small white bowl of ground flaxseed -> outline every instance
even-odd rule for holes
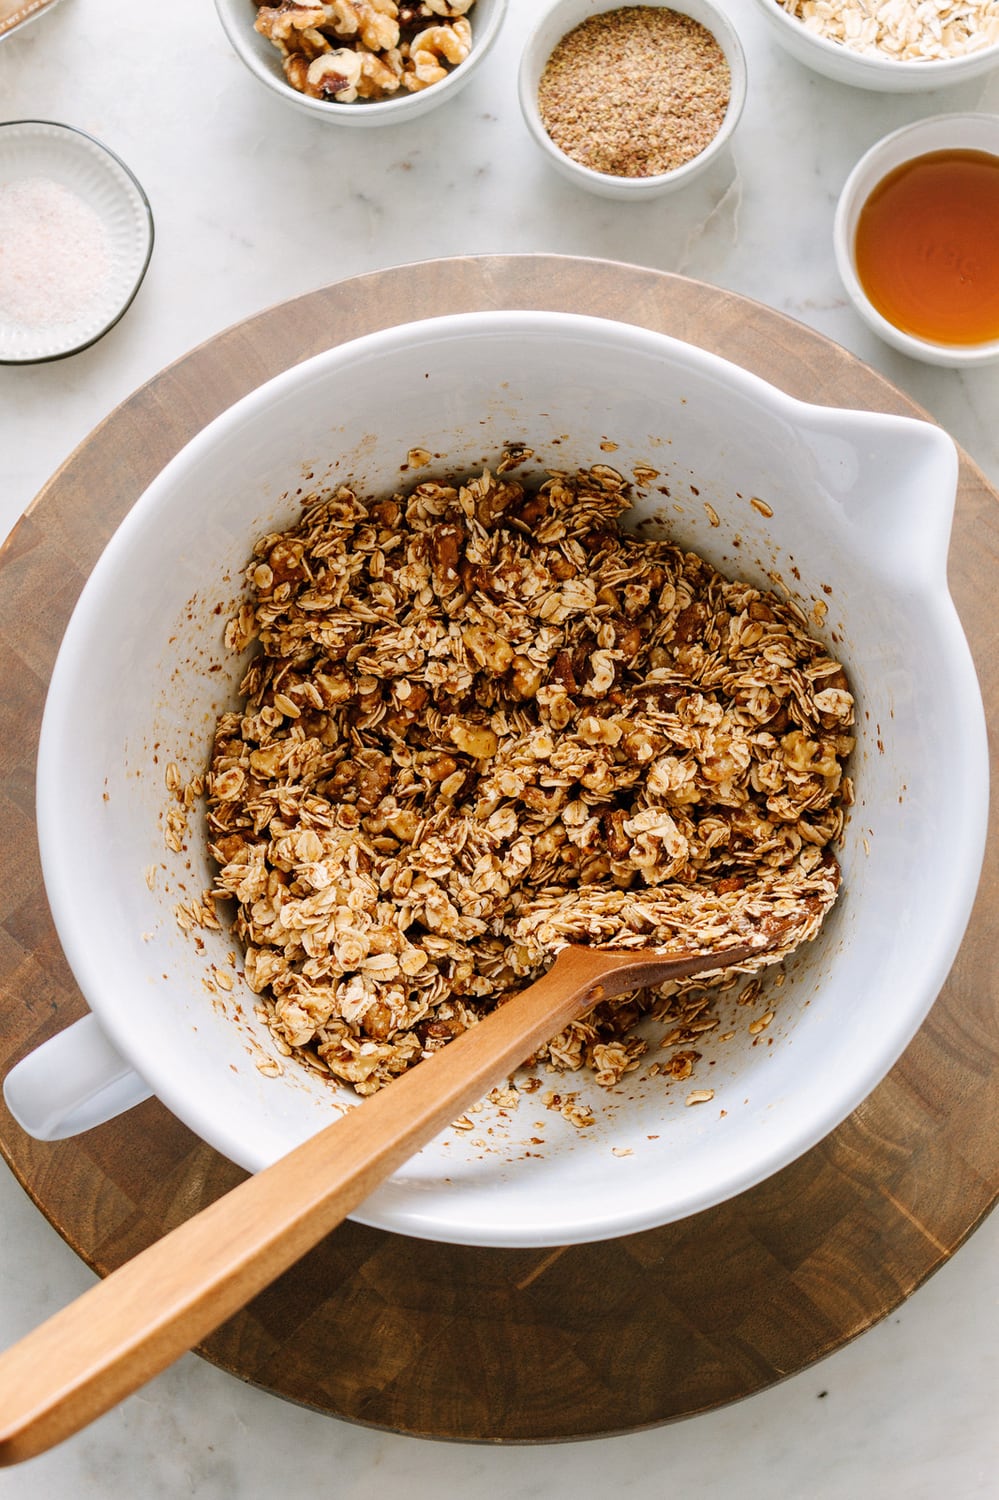
[[[746,95],[746,63],[741,41],[728,17],[708,0],[649,0],[623,7],[618,0],[556,0],[537,23],[523,50],[519,74],[520,104],[527,127],[553,167],[567,179],[595,193],[622,199],[641,199],[677,189],[705,170],[727,147],[741,115]]]

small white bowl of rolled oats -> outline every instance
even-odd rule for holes
[[[999,66],[999,9],[994,0],[856,0],[757,0],[757,5],[779,43],[799,61],[824,76],[841,83],[882,92],[916,92],[937,89],[976,78]]]
[[[253,75],[272,91],[316,118],[349,126],[367,127],[411,120],[447,101],[469,82],[498,38],[508,0],[325,0],[313,5],[304,0],[279,0],[274,5],[255,0],[215,0],[217,13],[231,45]]]
[[[640,201],[678,189],[706,170],[727,148],[743,111],[747,84],[745,57],[738,34],[730,19],[709,0],[651,0],[623,6],[619,0],[557,0],[537,21],[522,54],[518,82],[521,110],[529,132],[555,170],[566,179],[598,195]]]
[[[6,1096],[27,1128],[64,1135],[82,1116],[61,1117],[76,1092],[116,1109],[150,1089],[200,1137],[248,1170],[258,1170],[435,1050],[546,969],[562,945],[704,947],[780,923],[782,947],[738,969],[596,1006],[397,1172],[354,1216],[397,1233],[476,1245],[559,1245],[631,1233],[692,1214],[753,1186],[817,1143],[869,1094],[914,1035],[944,982],[967,923],[981,867],[988,794],[984,717],[972,661],[947,589],[946,560],[958,465],[955,444],[931,422],[806,405],[699,348],[620,322],[527,310],[456,315],[385,330],[320,354],[262,386],[209,425],[154,480],[111,540],[81,595],[53,671],[39,745],[37,800],[41,863],[58,934],[92,1014],[20,1063]],[[48,1066],[58,1107],[31,1112],[31,1094]]]

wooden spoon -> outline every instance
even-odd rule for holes
[[[142,1385],[224,1322],[340,1223],[411,1155],[564,1027],[603,998],[744,962],[787,938],[785,930],[723,951],[664,954],[567,947],[544,976],[479,1023],[267,1168],[260,1171],[140,1253],[0,1355],[0,1464],[12,1464],[32,1457],[72,1435]]]

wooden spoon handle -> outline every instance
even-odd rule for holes
[[[751,950],[688,957],[683,965],[571,947],[563,951],[546,975],[474,1027],[266,1169],[257,1173],[139,1254],[0,1355],[0,1464],[25,1461],[68,1437],[127,1396],[210,1333],[310,1249],[420,1147],[597,999],[678,972],[689,973],[738,961]]]
[[[0,1462],[10,1464],[35,1456],[88,1424],[204,1338],[318,1242],[410,1156],[583,1009],[594,982],[592,966],[567,951],[545,976],[495,1013],[269,1167],[251,1177],[129,1261],[0,1356]]]

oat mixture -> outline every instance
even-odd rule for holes
[[[815,34],[858,51],[906,61],[943,59],[968,54],[999,43],[999,0],[775,0]]]
[[[468,14],[475,0],[326,0],[317,4],[287,0],[275,5],[257,2],[255,29],[279,49],[286,78],[294,88],[310,97],[339,103],[390,98],[401,90],[418,92],[442,80],[469,55],[473,39]]]
[[[630,485],[608,465],[521,482],[514,471],[532,455],[522,449],[467,483],[422,482],[407,495],[368,502],[346,488],[309,501],[296,527],[260,538],[247,571],[249,595],[226,631],[233,650],[257,643],[234,710],[220,717],[205,783],[210,847],[218,864],[217,896],[232,899],[248,982],[261,999],[277,1045],[368,1094],[473,1023],[502,997],[534,980],[568,941],[611,946],[721,947],[788,922],[782,945],[744,967],[755,970],[815,933],[840,884],[832,851],[853,794],[842,764],[852,748],[853,701],[845,676],[793,605],[721,576],[700,557],[620,529]],[[602,1005],[554,1039],[542,1055],[561,1069],[588,1066],[608,1085],[636,1065],[646,1045],[630,1033],[643,1011],[681,1019],[678,1041],[696,1039],[704,981],[685,981]],[[667,1067],[686,1078],[682,1054]]]
[[[590,17],[561,39],[545,66],[538,88],[538,108],[544,127],[560,151],[592,170],[623,177],[645,177],[673,170],[700,154],[716,136],[724,120],[731,94],[731,74],[725,57],[713,34],[692,18],[671,10],[646,6],[631,6]]]

